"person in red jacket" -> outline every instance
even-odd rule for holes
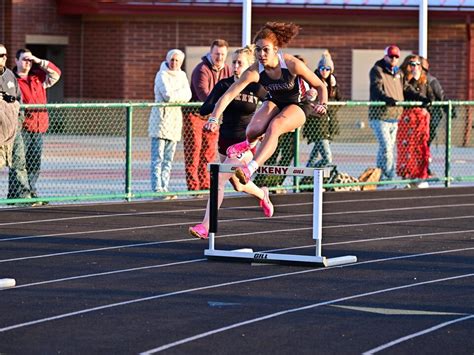
[[[217,152],[217,148],[218,132],[213,132],[203,131],[203,128],[207,121],[207,116],[203,116],[193,113],[186,115],[183,121],[183,137],[185,160],[186,179],[188,190],[192,191],[209,189],[210,184],[209,179],[209,173],[207,170],[207,164],[216,160]],[[212,42],[209,53],[202,57],[202,61],[195,67],[192,73],[191,80],[192,101],[197,102],[204,102],[218,81],[231,76],[231,69],[225,62],[229,46],[226,40],[217,39]]]
[[[47,104],[46,89],[54,85],[60,79],[61,73],[60,69],[50,61],[37,58],[29,49],[19,49],[16,54],[16,66],[14,70],[21,91],[24,104]],[[26,165],[31,192],[31,197],[38,198],[36,184],[40,173],[43,142],[43,135],[47,131],[49,124],[49,119],[47,109],[32,109],[30,110],[25,110],[25,118],[22,128],[22,135],[24,140]]]

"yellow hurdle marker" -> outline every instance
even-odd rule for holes
[[[313,209],[313,228],[312,235],[315,242],[315,255],[301,255],[260,252],[255,252],[250,248],[246,248],[235,250],[221,250],[215,248],[215,237],[217,232],[218,218],[218,196],[219,174],[221,172],[229,173],[234,171],[240,165],[222,164],[209,164],[210,172],[210,215],[209,238],[209,248],[204,251],[204,255],[209,259],[218,260],[227,259],[225,260],[265,263],[275,263],[296,265],[317,266],[322,266],[326,267],[357,262],[357,257],[352,255],[331,258],[327,258],[321,255],[322,243],[322,191],[323,177],[329,177],[330,173],[329,169],[272,166],[261,166],[256,173],[270,175],[309,176],[314,176]]]

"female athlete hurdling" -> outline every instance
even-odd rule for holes
[[[226,150],[232,145],[245,139],[245,132],[259,101],[261,101],[266,97],[267,93],[263,87],[257,83],[250,83],[234,98],[223,112],[223,117],[221,125],[216,121],[210,121],[205,124],[204,129],[211,131],[219,131],[218,149],[221,162],[237,165],[242,163],[247,163],[252,160],[253,154],[251,150],[244,152],[239,157],[231,158],[226,157]],[[252,47],[247,46],[234,52],[232,58],[232,64],[233,76],[219,81],[209,95],[200,110],[200,115],[207,115],[213,110],[215,105],[218,100],[234,82],[238,80],[243,72],[253,63],[255,59]],[[237,191],[245,192],[256,197],[258,199],[265,215],[270,218],[273,214],[273,206],[268,195],[268,189],[264,188],[261,189],[251,182],[243,186],[236,177],[231,173],[221,174],[219,179],[218,200],[218,206],[221,206],[224,196],[224,185],[228,179]],[[194,226],[189,228],[189,232],[192,236],[207,240],[209,226],[209,200],[203,222]]]
[[[252,161],[237,168],[235,174],[239,181],[243,184],[247,184],[253,174],[274,152],[278,144],[278,139],[282,134],[290,132],[304,124],[307,114],[312,110],[317,114],[326,114],[328,97],[326,87],[322,82],[303,62],[291,55],[282,53],[280,49],[288,44],[299,33],[299,27],[292,23],[281,23],[269,22],[255,35],[256,55],[258,61],[250,66],[235,83],[233,83],[217,103],[209,119],[208,124],[216,123],[218,119],[227,107],[239,94],[246,87],[252,83],[259,83],[267,90],[269,94],[262,105],[254,115],[246,130],[246,140],[231,146],[227,149],[227,157],[233,158],[256,147],[257,143],[261,138],[261,143],[258,147]],[[314,104],[306,100],[303,81],[307,82],[311,87],[317,90],[319,103]]]

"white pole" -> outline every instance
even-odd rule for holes
[[[243,0],[242,19],[242,47],[251,44],[251,14],[252,0]]]
[[[419,55],[423,56],[423,57],[427,58],[427,52],[428,30],[428,0],[419,0]]]
[[[313,239],[315,240],[316,252],[316,257],[321,257],[322,243],[322,205],[323,207],[322,199],[323,169],[314,169],[313,175],[314,179],[313,184]]]

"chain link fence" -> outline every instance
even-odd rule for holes
[[[196,160],[217,160],[216,144],[217,136],[208,138],[201,143],[194,141],[201,136],[199,122],[193,125],[188,122],[197,117],[199,103],[172,105],[150,103],[54,104],[24,106],[30,110],[48,110],[50,121],[49,131],[41,136],[43,143],[41,153],[29,157],[30,163],[38,167],[36,186],[38,198],[32,200],[12,191],[21,190],[19,183],[12,178],[12,169],[3,169],[0,173],[0,205],[27,203],[37,200],[56,202],[87,201],[117,199],[164,198],[174,196],[197,196],[208,192],[208,174],[204,163],[200,164]],[[398,130],[392,147],[394,172],[392,176],[382,176],[381,181],[369,185],[376,188],[414,187],[423,182],[435,187],[474,183],[474,145],[471,134],[473,102],[438,102],[429,107],[420,107],[418,103],[404,103],[396,107],[400,120],[394,125]],[[380,145],[369,117],[383,117],[388,109],[383,103],[344,102],[330,103],[328,115],[323,117],[310,116],[303,127],[280,137],[278,149],[265,165],[327,167],[333,169],[332,177],[324,183],[325,188],[335,190],[356,190],[367,185],[357,179],[367,168],[376,167]],[[147,133],[152,106],[181,109],[184,121],[182,138],[176,145],[167,191],[154,191],[151,182],[151,139]],[[256,175],[255,182],[276,192],[311,190],[312,180],[292,177]],[[206,148],[200,156],[195,154],[197,143]],[[193,184],[198,179],[202,184]],[[190,178],[190,170],[195,176]]]

